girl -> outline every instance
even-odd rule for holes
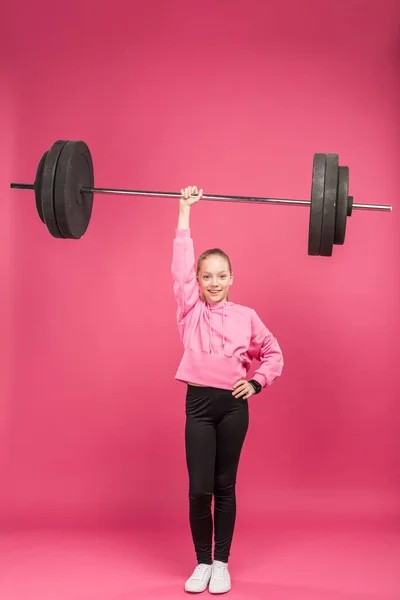
[[[178,329],[185,349],[175,378],[187,384],[185,437],[186,457],[189,479],[189,521],[198,565],[184,586],[187,592],[202,592],[209,586],[210,593],[224,593],[232,589],[228,565],[236,515],[235,486],[239,460],[249,423],[248,398],[269,386],[281,375],[283,364],[282,353],[277,341],[252,309],[229,301],[228,293],[234,279],[229,257],[219,248],[208,250],[199,257],[196,270],[193,242],[189,224],[191,207],[201,199],[203,192],[193,185],[181,190],[179,218],[173,245],[172,271],[177,309]],[[245,377],[254,357],[261,363],[250,382]],[[214,562],[212,556],[213,518],[211,512],[212,497],[214,497]]]

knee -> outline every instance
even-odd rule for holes
[[[225,477],[217,477],[215,481],[214,489],[214,493],[215,497],[230,497],[235,495],[235,491],[236,483],[234,480],[229,479]]]
[[[212,493],[202,489],[196,488],[189,488],[189,499],[191,503],[200,506],[211,506],[212,500]]]

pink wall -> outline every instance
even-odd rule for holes
[[[8,9],[2,42],[1,117],[1,334],[0,478],[2,482],[0,521],[23,524],[141,522],[155,511],[163,522],[186,519],[187,485],[183,440],[185,388],[173,379],[182,351],[176,326],[170,262],[177,211],[177,200],[96,196],[91,227],[82,241],[61,241],[51,238],[37,216],[32,192],[9,191],[9,181],[33,182],[39,157],[57,138],[82,139],[89,143],[94,161],[97,186],[176,190],[194,183],[213,193],[246,194],[309,198],[313,152],[339,152],[341,164],[350,165],[351,190],[357,202],[394,204],[392,214],[356,211],[349,221],[347,242],[329,259],[307,257],[308,209],[204,202],[193,210],[192,228],[197,253],[218,244],[231,255],[236,277],[231,299],[255,308],[280,341],[286,360],[284,376],[271,390],[251,399],[251,424],[241,464],[238,493],[243,521],[252,513],[355,518],[360,515],[380,520],[399,515],[399,292],[399,100],[398,2],[339,0],[333,5],[308,0],[276,3],[254,0],[90,3],[74,0],[54,11],[54,3],[21,1]]]

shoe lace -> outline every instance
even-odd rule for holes
[[[216,580],[225,581],[227,578],[227,569],[225,565],[217,564],[213,566],[213,579]]]
[[[207,573],[209,569],[209,566],[205,564],[200,564],[196,566],[196,567],[193,574],[193,579],[197,579],[202,580]]]

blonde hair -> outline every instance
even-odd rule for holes
[[[218,256],[226,260],[230,274],[232,274],[232,267],[230,259],[228,255],[222,250],[218,248],[212,248],[214,249],[209,249],[204,252],[200,255],[198,259],[197,264],[196,277],[199,274],[201,266],[202,261],[206,259],[211,256]],[[203,293],[202,294],[202,300],[205,300]],[[229,292],[227,295],[227,300],[229,300]]]

